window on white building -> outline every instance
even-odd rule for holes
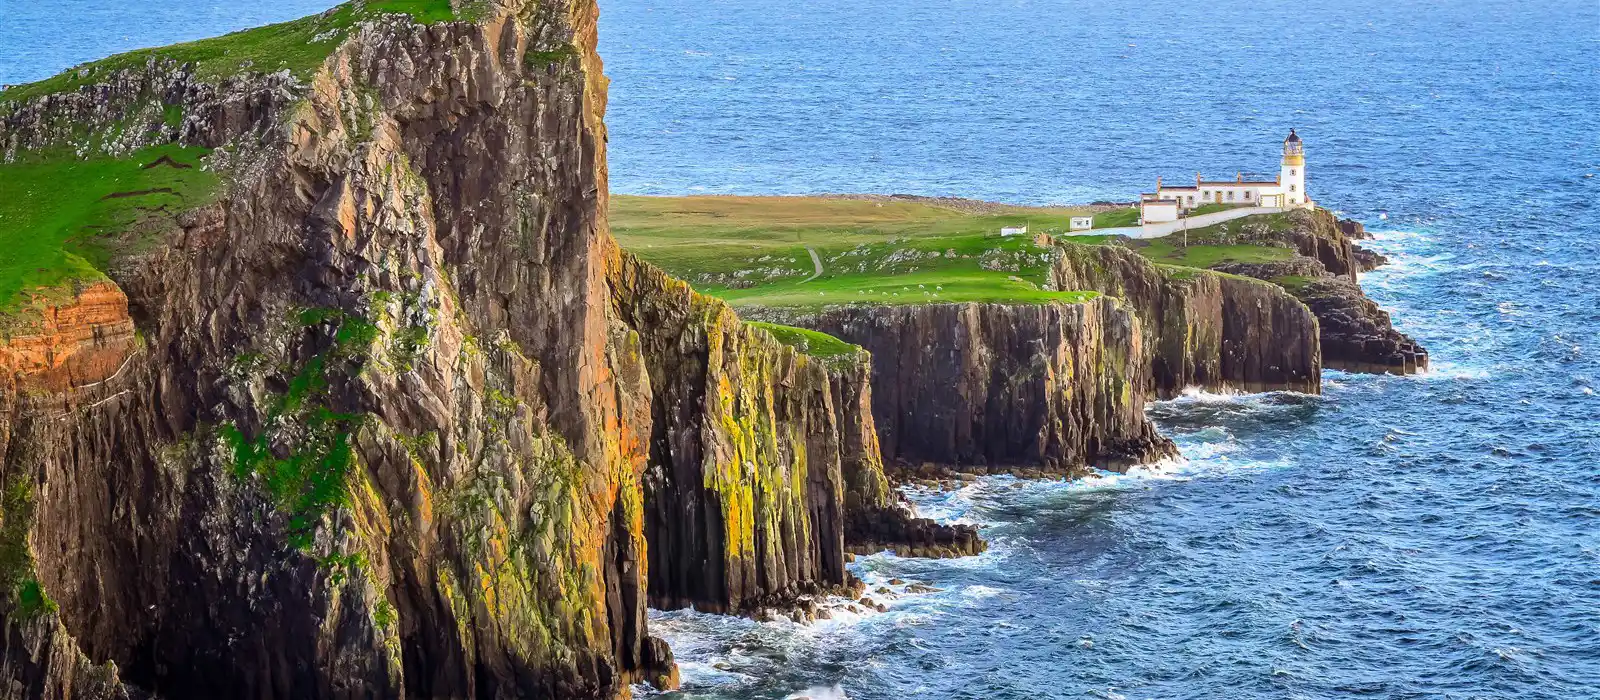
[[[1289,188],[1291,192],[1296,191],[1296,186],[1292,184],[1291,184]]]
[[[1247,200],[1251,199],[1251,192],[1246,190],[1243,194],[1243,198]]]
[[[1207,197],[1207,199],[1210,195],[1210,192],[1206,190],[1203,190],[1201,194],[1202,197]]]
[[[1231,201],[1232,200],[1234,199],[1235,194],[1232,190],[1227,193],[1227,199]]]
[[[1290,172],[1291,176],[1297,175],[1296,174],[1297,170],[1292,168]]]

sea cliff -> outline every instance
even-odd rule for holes
[[[1389,314],[1364,294],[1357,276],[1387,262],[1382,256],[1362,248],[1353,241],[1368,236],[1359,222],[1340,219],[1324,209],[1288,212],[1270,224],[1247,224],[1225,234],[1230,242],[1293,248],[1296,254],[1289,259],[1271,262],[1240,262],[1217,265],[1214,269],[1274,282],[1301,300],[1317,316],[1323,362],[1326,367],[1359,372],[1411,374],[1428,369],[1429,352],[1410,337],[1394,328]]]
[[[80,192],[101,218],[62,232],[64,265],[45,287],[22,285],[10,312],[0,388],[1,678],[17,697],[620,697],[633,682],[675,684],[670,649],[648,633],[647,603],[733,611],[846,585],[846,542],[979,549],[975,532],[911,519],[886,487],[869,417],[864,363],[837,371],[742,323],[729,309],[619,252],[606,229],[605,102],[591,0],[397,3],[369,0],[285,25],[114,58],[0,94],[0,138],[7,166],[41,174],[94,166],[114,175],[110,192]],[[113,188],[159,176],[174,183]]]
[[[795,322],[861,345],[872,353],[874,413],[885,455],[906,464],[927,462],[951,466],[1012,467],[1058,474],[1081,474],[1088,467],[1119,469],[1176,455],[1172,442],[1158,434],[1143,413],[1145,398],[1151,394],[1146,343],[1135,315],[1122,303],[1104,296],[1077,303],[1013,304],[985,303],[834,307]]]
[[[1155,395],[1168,399],[1191,387],[1215,391],[1258,392],[1284,390],[1312,393],[1320,392],[1321,356],[1317,320],[1306,307],[1274,284],[1202,270],[1156,264],[1132,250],[1116,246],[1089,246],[1063,242],[1053,270],[1053,283],[1060,288],[1096,290],[1125,300],[1136,312],[1150,344],[1150,371]]]

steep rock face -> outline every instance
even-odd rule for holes
[[[637,679],[671,679],[670,653],[646,632],[643,475],[650,429],[636,408],[649,393],[638,351],[610,317],[605,272],[603,79],[594,49],[594,4],[496,4],[483,21],[416,26],[395,19],[364,26],[329,58],[308,86],[271,76],[222,84],[214,101],[172,87],[206,126],[153,136],[229,148],[213,157],[233,184],[218,204],[188,213],[165,244],[114,269],[148,343],[99,384],[74,371],[41,396],[13,375],[0,396],[5,507],[7,669],[27,697],[76,697],[148,691],[169,697],[500,696],[610,697]],[[9,112],[0,139],[9,149],[50,145],[49,118],[102,108],[114,119],[119,86],[172,86],[138,70]],[[132,150],[100,141],[102,153]]]
[[[1144,398],[1151,392],[1144,341],[1134,315],[1110,298],[1074,304],[956,304],[835,307],[798,322],[866,348],[873,357],[872,392],[875,418],[885,457],[907,463],[924,462],[976,466],[1043,466],[1054,473],[1080,473],[1086,465],[1116,468],[1175,454],[1171,441],[1157,434],[1143,413]]]
[[[1156,265],[1128,248],[1058,243],[1061,253],[1052,272],[1052,285],[1059,289],[1091,289],[1126,300],[1137,312],[1148,345],[1154,393],[1164,398],[1180,394],[1187,386],[1210,390],[1252,392],[1282,390],[1319,393],[1322,363],[1317,320],[1307,308],[1275,285],[1223,274]]]
[[[634,332],[651,387],[649,467],[644,478],[651,604],[660,608],[694,607],[706,611],[748,613],[807,595],[844,591],[851,579],[844,567],[846,549],[859,552],[870,546],[915,548],[931,556],[977,553],[984,547],[974,528],[944,526],[911,517],[885,479],[873,417],[866,356],[815,359],[740,321],[730,307],[624,252],[613,257],[611,282],[617,317]]]
[[[844,586],[843,535],[844,482],[838,419],[830,378],[823,364],[782,344],[763,331],[743,324],[727,304],[702,294],[628,254],[620,254],[612,278],[618,316],[636,332],[653,394],[649,468],[645,477],[645,524],[650,556],[650,600],[664,609],[691,606],[715,612],[747,611],[802,594]]]
[[[89,84],[77,90],[48,94],[32,100],[0,104],[0,161],[11,161],[28,152],[68,144],[80,152],[123,156],[149,145],[175,142],[216,148],[230,143],[246,132],[264,136],[273,125],[270,116],[283,113],[305,90],[287,71],[265,74],[247,73],[214,82],[197,79],[191,66],[153,56],[140,68],[93,76]],[[168,105],[182,107],[177,120],[169,118]]]
[[[1352,240],[1368,237],[1360,223],[1339,219],[1328,211],[1290,211],[1287,230],[1262,229],[1246,237],[1246,242],[1277,243],[1294,246],[1300,255],[1288,261],[1267,263],[1240,263],[1218,266],[1216,270],[1277,282],[1307,305],[1320,321],[1320,342],[1326,367],[1362,372],[1411,374],[1428,368],[1428,351],[1414,340],[1393,327],[1390,315],[1365,295],[1356,276],[1388,262],[1383,256],[1355,245]]]
[[[870,554],[889,549],[901,556],[944,558],[975,555],[987,550],[987,545],[973,525],[947,525],[913,515],[913,509],[904,496],[892,487],[885,474],[874,415],[871,384],[872,364],[871,354],[863,350],[857,356],[828,363],[839,426],[845,491],[845,543],[847,551],[858,554]]]

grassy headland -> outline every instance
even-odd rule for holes
[[[1292,258],[1293,249],[1235,242],[1234,235],[1243,225],[1287,226],[1282,217],[1251,217],[1188,232],[1188,246],[1179,236],[1147,240],[1114,239],[1101,235],[1068,235],[1070,217],[1087,213],[1086,207],[945,206],[936,200],[856,199],[821,197],[645,197],[613,196],[610,223],[620,243],[643,258],[688,281],[698,289],[740,306],[815,308],[832,304],[905,304],[978,301],[1035,303],[1085,300],[1094,292],[1045,290],[1052,259],[1050,248],[1036,244],[1033,235],[1041,233],[1077,244],[1126,246],[1161,264],[1183,268],[1209,268],[1231,262],[1268,262]],[[1124,225],[1125,209],[1096,214],[1096,225]],[[1001,227],[1028,226],[1029,236],[1000,237]]]
[[[1065,235],[1071,216],[1086,214],[1086,209],[989,206],[970,211],[923,201],[802,197],[652,197],[614,196],[610,213],[611,227],[621,243],[641,257],[690,282],[699,290],[724,298],[736,306],[807,308],[849,303],[900,304],[977,301],[1046,302],[1055,300],[1081,301],[1094,293],[1046,291],[1051,252],[1033,242],[1033,234]],[[1000,237],[1000,228],[1028,226],[1029,236]]]
[[[270,73],[286,69],[301,77],[308,75],[335,49],[357,23],[385,14],[402,15],[423,24],[471,17],[458,17],[449,0],[367,0],[343,4],[317,15],[201,40],[128,52],[80,65],[45,80],[11,87],[0,93],[0,104],[71,90],[101,81],[118,70],[145,66],[153,59],[165,59],[192,66],[195,75],[202,80],[215,81],[244,72]],[[471,14],[473,10],[463,10],[462,14]]]
[[[134,121],[127,120],[80,134],[83,143],[73,146],[61,145],[10,154],[11,162],[0,162],[0,318],[8,325],[32,303],[50,300],[71,289],[72,283],[104,279],[107,261],[119,253],[136,252],[158,240],[177,214],[211,202],[220,188],[221,175],[206,166],[207,150],[170,144],[151,146],[126,155],[108,156],[99,146],[115,141]],[[307,78],[361,21],[387,15],[405,17],[418,24],[471,18],[488,6],[481,0],[469,0],[453,8],[450,0],[355,0],[313,16],[197,41],[128,52],[77,66],[51,78],[0,91],[0,113],[7,112],[27,100],[107,81],[117,72],[165,61],[186,66],[198,80],[216,82],[241,73],[271,73],[284,70]],[[155,104],[169,128],[183,119],[182,105]]]

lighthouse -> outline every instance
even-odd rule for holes
[[[1290,132],[1284,141],[1279,181],[1285,201],[1290,208],[1309,201],[1305,188],[1306,176],[1303,143],[1292,127]]]
[[[1202,215],[1220,216],[1226,216],[1214,210],[1221,208],[1312,209],[1315,205],[1306,190],[1307,181],[1303,144],[1296,131],[1292,129],[1283,141],[1279,175],[1275,180],[1247,179],[1243,172],[1238,172],[1233,180],[1207,180],[1197,172],[1194,184],[1177,186],[1164,184],[1158,177],[1155,192],[1140,194],[1142,220],[1148,223],[1160,223],[1174,221],[1197,209],[1208,208]]]

